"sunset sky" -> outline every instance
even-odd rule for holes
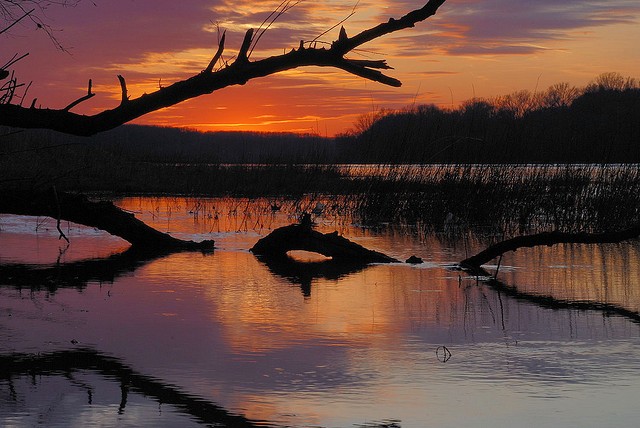
[[[203,131],[229,130],[313,132],[330,136],[347,130],[360,115],[383,109],[399,108],[413,104],[434,104],[448,108],[470,98],[503,95],[520,89],[543,90],[553,83],[566,82],[582,87],[600,73],[614,71],[626,76],[640,77],[640,3],[636,0],[617,0],[602,2],[540,0],[535,2],[520,0],[448,0],[435,16],[410,29],[377,39],[349,57],[384,59],[394,68],[386,73],[404,82],[400,89],[364,80],[335,69],[301,68],[233,87],[145,116],[135,123],[195,128]],[[89,114],[116,106],[121,95],[116,74],[125,76],[130,94],[133,98],[204,70],[217,48],[218,28],[228,32],[224,59],[231,60],[248,28],[257,28],[280,1],[240,0],[83,0],[74,8],[51,7],[45,11],[46,19],[69,53],[59,52],[36,25],[27,23],[2,36],[0,51],[1,64],[18,52],[31,54],[14,67],[20,81],[31,84],[24,105],[37,96],[39,107],[62,108],[86,92],[89,77],[97,96],[75,108],[76,112]],[[260,40],[251,57],[258,60],[298,46],[300,40],[312,40],[354,12],[344,25],[349,35],[422,6],[427,2],[404,0],[302,1],[279,19]],[[337,38],[339,27],[319,38],[326,43]]]

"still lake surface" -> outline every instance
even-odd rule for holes
[[[96,271],[111,269],[111,277],[65,275],[39,283],[26,284],[5,272],[0,278],[0,427],[48,426],[208,426],[377,427],[534,427],[633,427],[640,418],[640,324],[622,316],[606,316],[602,312],[543,308],[530,301],[506,295],[451,267],[484,246],[470,238],[417,234],[406,228],[363,228],[326,211],[316,218],[318,231],[337,231],[349,239],[402,260],[414,254],[424,259],[424,264],[371,265],[363,269],[328,273],[309,267],[291,274],[259,261],[248,249],[273,229],[294,222],[301,211],[313,209],[315,201],[296,201],[131,197],[115,203],[163,232],[194,240],[216,239],[216,249],[213,253],[183,252],[148,260],[90,267]],[[640,310],[640,244],[636,241],[615,245],[567,245],[521,250],[503,257],[498,278],[527,292],[568,300],[609,303],[636,312]],[[67,223],[61,224],[71,243],[60,242],[54,219],[1,215],[0,220],[0,261],[3,265],[28,264],[45,268],[126,251],[127,243],[99,231]]]

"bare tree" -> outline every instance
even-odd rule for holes
[[[225,36],[221,38],[217,51],[203,71],[187,79],[134,99],[129,97],[125,79],[122,75],[118,76],[122,93],[121,102],[117,107],[89,116],[73,113],[71,109],[94,95],[89,79],[87,94],[71,102],[64,109],[49,109],[10,103],[0,104],[0,125],[24,128],[45,128],[76,135],[87,136],[111,129],[151,112],[233,85],[242,85],[253,79],[304,66],[315,66],[334,67],[369,80],[396,87],[401,85],[400,81],[384,74],[380,70],[391,69],[384,60],[361,60],[345,58],[347,54],[366,43],[390,33],[409,28],[435,14],[445,0],[429,0],[422,8],[412,11],[398,19],[391,18],[386,22],[349,37],[343,26],[340,31],[339,36],[328,48],[311,45],[301,41],[298,47],[287,53],[255,61],[249,60],[250,50],[260,33],[251,29],[247,31],[235,61],[216,69],[225,47]]]

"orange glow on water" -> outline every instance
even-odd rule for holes
[[[396,417],[406,426],[426,426],[435,419],[436,425],[459,426],[485,412],[518,419],[535,401],[536,409],[526,416],[531,422],[539,418],[538,405],[564,416],[562,427],[581,417],[584,426],[594,419],[589,407],[618,404],[622,410],[615,417],[634,419],[635,414],[624,413],[636,395],[638,372],[636,356],[638,325],[622,317],[604,317],[597,311],[551,310],[501,293],[449,266],[474,250],[475,243],[431,235],[418,237],[402,229],[363,230],[347,222],[338,226],[321,217],[316,219],[323,230],[337,229],[355,241],[398,257],[415,253],[426,261],[416,267],[405,263],[373,265],[335,275],[302,271],[287,274],[253,256],[247,249],[275,227],[295,221],[292,210],[282,200],[276,213],[268,199],[124,198],[117,203],[162,230],[191,239],[214,238],[219,246],[213,253],[185,252],[163,256],[114,274],[110,280],[98,283],[55,282],[44,292],[29,290],[3,276],[0,293],[0,337],[7,350],[32,353],[79,347],[95,349],[164,384],[246,416],[286,426],[344,426]],[[573,299],[594,299],[634,309],[639,307],[640,250],[636,241],[614,246],[562,246],[520,251],[503,259],[499,277],[527,291]],[[88,377],[84,367],[81,375],[64,377],[78,392],[79,401],[86,400]],[[439,360],[435,350],[445,344],[454,355],[446,364]],[[115,407],[122,400],[119,379],[111,379]],[[85,230],[82,239],[93,240],[96,247],[108,242],[103,237]],[[0,251],[4,248],[8,222],[2,219]],[[125,413],[137,416],[132,392]],[[27,253],[19,241],[12,238],[11,248]],[[157,414],[158,404],[152,400],[146,411]],[[211,232],[217,212],[221,229]],[[582,405],[565,415],[565,405]],[[252,227],[271,218],[270,227]],[[28,389],[37,389],[28,376]],[[90,405],[80,409],[96,412]]]

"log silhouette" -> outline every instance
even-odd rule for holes
[[[640,223],[623,230],[598,233],[589,233],[585,232],[575,233],[569,233],[556,231],[520,236],[503,241],[490,246],[479,253],[460,262],[461,267],[476,268],[510,251],[515,251],[521,248],[540,246],[550,246],[562,243],[582,243],[586,244],[599,243],[616,243],[640,237]]]
[[[287,251],[302,250],[318,253],[331,258],[333,262],[349,264],[388,263],[398,262],[398,260],[376,251],[368,249],[341,236],[336,232],[323,234],[313,229],[307,214],[300,224],[294,224],[276,229],[256,243],[250,250],[255,255],[271,257],[286,257]]]
[[[0,202],[0,212],[20,215],[45,216],[74,222],[83,225],[97,228],[124,239],[137,248],[145,248],[150,251],[183,250],[210,250],[214,248],[214,240],[208,240],[198,242],[181,240],[152,228],[136,218],[132,213],[125,212],[108,201],[92,201],[83,195],[56,192],[52,190],[28,194],[17,191],[4,192]]]
[[[619,231],[596,233],[568,233],[555,231],[515,237],[495,244],[475,255],[464,260],[459,263],[461,268],[482,279],[483,282],[495,290],[521,300],[525,300],[545,308],[558,309],[592,310],[599,311],[606,315],[616,315],[624,317],[636,322],[640,322],[640,313],[614,304],[595,301],[573,301],[565,299],[559,299],[552,296],[529,293],[520,291],[517,286],[509,285],[498,280],[495,275],[490,275],[482,266],[493,259],[511,251],[543,245],[550,246],[562,243],[578,243],[582,244],[605,243],[616,243],[640,237],[640,223],[629,228]]]

